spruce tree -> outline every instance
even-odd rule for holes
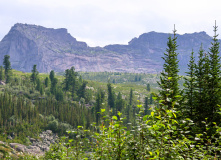
[[[54,70],[51,70],[49,77],[51,82],[52,82],[55,76]]]
[[[216,26],[216,21],[215,23],[214,30],[214,34],[212,42],[212,46],[209,50],[210,65],[209,76],[210,74],[209,83],[209,105],[207,111],[208,111],[208,115],[212,121],[213,120],[217,121],[219,118],[220,117],[217,112],[219,112],[219,106],[221,103],[221,92],[220,87],[221,89],[221,83],[220,85],[221,78],[220,73],[221,75],[221,69],[219,51],[219,43],[217,37],[218,37],[217,30],[218,26]]]
[[[73,67],[71,67],[70,71],[69,69],[69,74],[68,78],[67,83],[69,83],[70,87],[70,91],[72,95],[72,96],[73,101],[76,95],[76,91],[77,91],[79,86],[78,85],[77,76],[77,72],[75,72],[75,68]]]
[[[117,96],[116,103],[116,112],[120,111],[121,112],[124,107],[125,103],[123,99],[122,98],[122,94],[119,92]]]
[[[145,97],[144,108],[144,115],[149,115],[150,113],[148,101],[148,97]]]
[[[110,108],[111,109],[115,109],[115,94],[111,85],[110,82],[107,84],[108,94],[108,104]]]
[[[186,112],[188,117],[190,117],[192,119],[195,113],[195,107],[194,105],[196,100],[195,97],[195,86],[196,82],[195,77],[196,64],[195,63],[194,53],[192,50],[191,54],[190,59],[188,66],[188,70],[190,71],[186,72],[185,83],[184,82],[185,90],[184,88],[185,92],[185,96],[186,100],[185,107],[185,111],[183,112]]]
[[[50,92],[55,95],[56,93],[57,88],[58,80],[57,78],[53,78],[53,82],[52,80],[51,85]]]
[[[49,78],[47,76],[45,79],[45,86],[46,88],[49,87]]]
[[[129,102],[130,108],[132,106],[133,102],[133,91],[131,87],[129,98]]]
[[[161,72],[160,81],[158,83],[161,89],[159,92],[160,94],[160,99],[163,100],[164,106],[167,106],[169,110],[170,109],[172,108],[174,102],[178,100],[178,95],[180,95],[180,91],[178,82],[179,78],[178,71],[179,73],[178,64],[178,58],[177,60],[178,53],[176,52],[177,48],[177,44],[176,39],[177,39],[176,34],[176,32],[175,27],[173,32],[174,34],[173,39],[170,35],[168,39],[166,53],[164,53],[164,57],[162,57],[165,62],[164,63],[163,67],[163,72]]]
[[[10,57],[9,55],[5,55],[4,58],[3,62],[5,71],[5,75],[6,83],[9,83],[11,78],[11,69],[12,71],[10,60],[9,61]]]
[[[63,81],[64,87],[63,88],[65,92],[69,91],[70,89],[70,84],[71,86],[70,81],[70,74],[69,69],[66,69],[65,72],[64,78],[65,76],[64,83]]]
[[[84,80],[78,91],[78,95],[79,99],[81,98],[85,98],[86,94],[86,88],[87,82],[85,81]]]
[[[198,61],[196,66],[195,75],[195,87],[194,85],[195,90],[194,94],[195,100],[193,105],[196,112],[195,116],[193,118],[194,121],[198,124],[205,120],[207,112],[208,102],[208,93],[209,87],[208,89],[209,71],[209,59],[207,55],[204,52],[202,45],[201,46],[199,52]]]
[[[95,115],[97,126],[99,124],[100,120],[100,114],[102,105],[104,98],[104,92],[103,91],[99,89],[96,95],[95,111]]]
[[[37,78],[36,83],[36,90],[40,91],[42,85],[40,80],[41,79]]]
[[[32,71],[31,78],[30,76],[31,79],[31,83],[32,81],[35,85],[36,84],[38,77],[39,72],[37,70],[37,65],[34,65]]]

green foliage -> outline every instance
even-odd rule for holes
[[[52,120],[54,121],[50,121],[48,124],[47,128],[51,130],[55,133],[57,132],[58,128],[58,121],[57,120]]]
[[[104,100],[105,93],[101,90],[99,90],[96,96],[95,111],[96,123],[99,124],[100,120],[100,111],[102,107],[102,104]]]
[[[218,36],[217,31],[217,27],[215,22],[214,30],[214,34],[211,48],[209,50],[209,73],[208,87],[210,88],[208,93],[209,105],[207,110],[208,114],[208,117],[211,122],[215,121],[216,122],[220,122],[220,115],[216,113],[218,112],[220,107],[219,106],[221,103],[221,83],[220,85],[221,77],[221,68],[219,52],[219,45],[220,45],[217,38]]]
[[[78,159],[166,159],[208,159],[221,158],[219,152],[220,148],[215,145],[220,143],[220,139],[216,137],[215,142],[212,142],[208,139],[203,139],[205,133],[194,135],[190,134],[189,129],[190,127],[195,125],[189,118],[180,120],[176,117],[183,113],[172,110],[167,110],[168,106],[163,106],[161,107],[167,109],[163,112],[157,108],[152,110],[150,115],[143,115],[144,108],[142,106],[138,106],[140,110],[136,117],[136,124],[132,130],[128,130],[123,124],[123,120],[122,113],[118,112],[118,117],[113,115],[110,119],[105,113],[105,109],[101,109],[101,116],[103,117],[99,126],[93,126],[98,129],[98,132],[92,132],[92,136],[85,136],[89,130],[83,130],[82,126],[78,127],[77,131],[74,131],[75,134],[74,139],[70,139],[54,145],[51,148],[45,155],[45,159],[51,159],[56,156],[62,159],[71,159],[69,158]],[[216,134],[217,136],[221,130],[218,126],[215,126]],[[207,140],[207,146],[202,145],[203,140]]]
[[[11,69],[12,71],[10,60],[9,62],[10,56],[9,55],[5,55],[4,58],[3,63],[5,71],[5,75],[6,83],[9,83],[11,79]]]
[[[187,99],[185,104],[185,108],[189,108],[186,110],[188,117],[190,117],[192,119],[193,119],[195,114],[196,114],[196,110],[195,105],[197,104],[193,104],[196,102],[195,94],[196,94],[195,88],[196,90],[196,68],[195,59],[193,55],[195,53],[192,51],[190,59],[188,66],[189,72],[185,72],[187,73],[187,77],[185,77],[185,84],[184,82],[185,90],[185,95],[184,95],[186,99]],[[186,112],[185,111],[183,108],[184,112]]]
[[[52,83],[55,77],[55,74],[53,69],[50,73],[49,78],[50,76],[50,80]]]
[[[38,76],[39,72],[37,70],[37,65],[34,65],[32,71],[31,78],[30,76],[31,82],[35,83],[33,84],[35,85],[38,79]]]
[[[115,94],[111,85],[111,83],[109,83],[107,84],[108,94],[108,104],[111,109],[115,109]]]
[[[49,85],[50,82],[48,77],[46,77],[45,80],[45,86],[46,88],[50,86]]]
[[[52,145],[49,151],[45,154],[44,159],[166,159],[220,159],[221,157],[219,144],[221,144],[220,137],[221,130],[220,126],[220,71],[219,44],[217,40],[217,28],[215,24],[214,30],[215,34],[209,54],[204,56],[204,52],[201,47],[199,54],[199,59],[196,66],[192,51],[189,66],[189,71],[185,80],[185,87],[184,92],[181,92],[179,86],[178,65],[176,49],[177,48],[175,30],[173,38],[169,37],[167,45],[168,47],[163,58],[165,62],[164,66],[164,70],[161,74],[159,85],[161,89],[158,95],[150,92],[150,83],[152,92],[154,84],[151,78],[145,81],[145,74],[116,73],[85,73],[80,77],[73,67],[65,71],[64,77],[56,76],[53,70],[49,75],[51,82],[50,88],[48,75],[38,74],[35,64],[31,74],[20,73],[16,71],[10,77],[10,83],[5,86],[0,86],[0,126],[1,140],[29,144],[30,142],[26,137],[28,136],[35,137],[41,130],[50,129],[59,135],[67,135],[66,131],[69,130],[68,134],[69,138],[65,137],[61,139],[60,143]],[[88,74],[92,77],[102,76],[102,81],[109,79],[108,84],[90,81],[86,81],[81,78]],[[6,139],[12,132],[16,134],[13,140]],[[8,155],[7,152],[1,150],[0,144],[0,151],[6,159]],[[130,81],[130,84],[118,84],[122,82]],[[132,76],[129,80],[125,80],[128,75]],[[110,85],[110,79],[116,83]],[[133,85],[135,82],[144,85]],[[32,159],[29,155],[23,158]]]
[[[4,75],[3,66],[0,66],[0,81],[4,80]]]
[[[172,39],[171,36],[168,38],[167,46],[168,48],[166,49],[167,53],[164,53],[164,57],[162,57],[165,62],[163,72],[161,72],[160,82],[158,82],[159,85],[161,89],[159,92],[160,94],[160,99],[164,101],[163,103],[166,105],[168,105],[168,109],[171,109],[173,105],[172,103],[178,99],[177,95],[181,94],[180,93],[179,85],[178,82],[179,78],[178,71],[179,73],[178,64],[178,58],[177,60],[178,53],[176,52],[177,48],[176,40],[177,38],[175,32],[176,34],[176,30],[174,28],[174,36]]]
[[[150,84],[148,82],[147,87],[147,91],[150,92]]]

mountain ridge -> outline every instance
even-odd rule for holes
[[[52,28],[46,28],[42,26],[17,23],[10,30],[8,34],[4,37],[0,43],[0,56],[3,60],[4,55],[6,54],[10,55],[11,64],[13,69],[15,69],[26,72],[30,72],[35,63],[39,72],[49,72],[52,70],[59,72],[63,71],[74,66],[77,71],[82,71],[101,72],[105,71],[112,72],[132,72],[157,73],[161,71],[163,66],[162,56],[166,50],[169,34],[165,33],[151,32],[141,34],[139,37],[136,37],[129,41],[127,45],[114,44],[101,47],[89,47],[86,42],[77,41],[65,28],[54,29]],[[203,47],[206,51],[210,47],[212,38],[204,32],[196,32],[191,34],[190,33],[181,35],[177,34],[177,40],[179,57],[181,73],[184,73],[187,69],[187,65],[191,51],[194,50],[195,56],[203,42]],[[1,61],[0,65],[2,65]]]

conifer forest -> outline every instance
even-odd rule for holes
[[[163,58],[164,63],[162,72],[158,75],[127,73],[90,73],[76,72],[74,66],[66,70],[62,73],[56,73],[52,70],[50,74],[38,73],[37,66],[35,64],[29,74],[11,69],[10,55],[5,55],[3,61],[3,66],[0,66],[0,114],[0,140],[7,143],[5,144],[0,144],[0,151],[2,159],[42,159],[47,160],[51,159],[96,160],[142,160],[146,159],[161,160],[195,160],[193,159],[216,160],[221,159],[221,63],[219,54],[220,46],[217,38],[218,34],[218,28],[215,23],[214,30],[214,35],[208,52],[204,52],[202,43],[197,54],[189,53],[190,57],[188,68],[188,72],[183,76],[179,75],[178,47],[175,27],[168,39]],[[27,145],[30,143],[28,136],[39,140],[39,134],[44,130],[49,130],[58,135],[59,141],[51,145],[49,150],[42,156],[26,154],[21,154],[15,157],[12,156],[7,148],[6,144],[12,142]],[[149,81],[141,81],[146,77]],[[13,135],[13,139],[8,138],[9,135]],[[127,79],[127,85],[123,82]],[[155,78],[157,82],[151,81]]]

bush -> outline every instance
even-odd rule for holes
[[[47,127],[48,129],[53,131],[55,134],[57,132],[58,126],[58,121],[56,120],[52,120],[54,121],[50,121]]]

